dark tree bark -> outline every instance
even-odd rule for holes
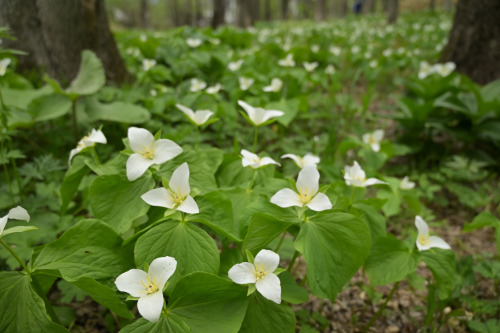
[[[264,18],[266,21],[270,21],[271,19],[271,0],[264,0]]]
[[[150,17],[148,5],[148,0],[141,0],[140,7],[140,22],[141,28],[145,29],[149,28],[149,19]]]
[[[251,19],[247,2],[246,0],[237,0],[237,25],[240,27],[248,27]]]
[[[94,51],[103,63],[107,78],[118,83],[124,82],[129,76],[119,53],[113,36],[109,30],[105,7],[104,0],[15,0],[0,0],[0,26],[9,26],[18,41],[3,40],[7,46],[27,52],[28,56],[19,56],[20,70],[43,69],[51,76],[63,82],[68,82],[75,77],[79,68],[81,57],[81,52],[86,49]]]
[[[288,18],[289,0],[281,0],[281,16],[283,20],[286,20]]]
[[[225,22],[225,17],[224,19],[225,13],[225,7],[224,0],[213,0],[213,11],[212,24],[212,28],[214,29],[224,24]]]
[[[375,13],[377,9],[377,0],[369,0],[369,5],[370,11],[371,13]]]
[[[315,19],[317,21],[324,21],[326,18],[326,1],[324,0],[316,0],[316,4]]]
[[[172,22],[175,27],[178,27],[182,25],[181,19],[180,17],[179,8],[177,0],[171,0],[171,6]]]
[[[389,4],[389,0],[382,0],[382,9],[384,13],[388,11]]]
[[[460,0],[457,5],[453,26],[449,38],[447,46],[443,50],[441,57],[441,62],[451,61],[455,63],[457,67],[457,71],[468,76],[474,81],[480,84],[485,84],[500,78],[500,1],[496,0]]]
[[[345,17],[347,15],[348,9],[348,0],[338,0],[339,2],[339,16],[341,17]]]
[[[246,3],[248,12],[250,15],[251,24],[254,25],[259,19],[260,21],[260,0],[253,0],[249,1],[247,0]]]
[[[389,24],[393,24],[397,22],[399,11],[399,0],[388,0],[388,22]]]
[[[431,11],[435,11],[435,9],[436,1],[434,0],[430,0],[429,4],[429,8]]]
[[[453,10],[454,4],[453,5],[453,0],[445,0],[444,3],[445,10],[449,11]]]

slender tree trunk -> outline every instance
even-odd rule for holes
[[[377,0],[370,0],[370,11],[371,13],[375,13],[377,9]]]
[[[326,1],[324,0],[316,0],[315,21],[324,21],[326,18]]]
[[[393,24],[397,22],[399,11],[399,0],[388,0],[388,22],[389,24]]]
[[[436,1],[434,0],[430,0],[429,4],[429,8],[431,11],[435,11],[435,9]]]
[[[260,0],[253,0],[249,1],[247,0],[246,2],[247,6],[247,10],[250,15],[251,23],[252,25],[259,20],[260,20]]]
[[[240,27],[247,27],[249,24],[249,15],[248,8],[246,0],[237,0],[237,25]]]
[[[454,4],[453,5],[453,0],[445,0],[444,3],[445,10],[449,11],[453,10]]]
[[[441,57],[441,62],[451,61],[455,63],[457,67],[457,71],[468,76],[474,81],[480,84],[485,84],[500,78],[500,1],[496,0],[459,0],[456,10],[453,26],[449,37],[447,46],[443,50]]]
[[[271,19],[271,0],[263,0],[265,1],[264,4],[265,8],[264,9],[264,18],[266,21],[270,21]]]
[[[225,13],[225,7],[224,0],[213,0],[213,11],[212,24],[212,28],[215,29],[225,23],[225,17],[224,19]]]
[[[81,0],[68,0],[64,1],[56,0],[0,0],[0,26],[9,26],[17,39],[16,41],[4,40],[4,45],[8,48],[13,48],[28,52],[27,56],[19,56],[19,70],[43,69],[52,77],[56,78],[63,82],[68,82],[76,76],[79,68],[81,57],[81,52],[86,49],[94,51],[103,63],[107,78],[118,83],[123,82],[129,77],[123,62],[120,56],[113,36],[109,30],[104,0],[85,1]]]
[[[178,0],[168,0],[166,1],[171,1],[171,12],[172,22],[175,27],[178,27],[182,25],[180,17],[178,2]]]
[[[339,16],[341,17],[345,17],[347,15],[348,9],[348,0],[338,0],[339,2]]]
[[[150,28],[149,27],[149,20],[150,14],[149,16],[148,0],[141,0],[140,5],[140,24],[141,28],[146,29]]]
[[[288,17],[288,12],[289,0],[281,0],[281,16],[283,20],[286,20]]]
[[[385,14],[388,10],[389,4],[389,0],[382,0],[382,9]]]

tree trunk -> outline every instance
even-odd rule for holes
[[[247,10],[250,15],[251,24],[254,25],[259,19],[260,21],[260,0],[254,0],[250,1],[246,1],[247,9]]]
[[[281,0],[281,4],[282,4],[281,8],[282,12],[281,11],[281,16],[283,20],[286,20],[288,16],[288,10],[289,0]]]
[[[341,17],[345,17],[347,15],[348,9],[348,0],[339,0],[339,16]]]
[[[457,71],[468,76],[474,81],[480,84],[485,84],[500,78],[500,1],[496,0],[460,0],[457,5],[453,26],[449,37],[447,46],[443,50],[441,57],[441,62],[451,61],[455,63],[457,67]]]
[[[377,0],[370,0],[370,5],[369,3],[370,11],[371,13],[375,13],[377,10]]]
[[[445,10],[449,11],[453,10],[454,4],[453,5],[453,0],[445,0],[444,4]]]
[[[240,27],[247,27],[249,24],[249,18],[248,6],[246,0],[237,0],[237,25]]]
[[[68,0],[64,1],[56,0],[0,0],[0,26],[9,26],[17,39],[16,41],[4,40],[5,46],[27,52],[28,56],[19,56],[20,70],[38,69],[42,68],[52,77],[64,82],[69,82],[75,77],[79,69],[82,50],[89,49],[94,51],[103,63],[107,78],[121,84],[129,77],[128,73],[120,56],[113,36],[109,30],[105,7],[104,0]]]
[[[224,19],[225,13],[225,7],[224,0],[213,0],[213,11],[212,24],[212,28],[215,29],[225,23],[225,17]]]
[[[149,17],[150,17],[149,13],[148,4],[148,0],[141,0],[140,7],[140,24],[141,28],[145,29],[149,28]]]
[[[382,10],[385,14],[388,10],[389,4],[389,0],[382,0]]]
[[[390,24],[394,24],[397,22],[399,10],[399,0],[388,0],[388,23]]]
[[[270,21],[271,19],[271,0],[263,0],[265,1],[264,6],[265,6],[264,11],[264,18],[266,21]]]
[[[179,9],[177,0],[171,0],[171,6],[172,22],[174,26],[174,27],[178,27],[182,25],[182,23],[180,17]],[[166,0],[168,1],[170,0]]]
[[[326,1],[324,0],[316,0],[316,4],[315,19],[317,21],[324,21],[326,18]]]
[[[429,7],[429,8],[431,11],[435,11],[435,9],[436,1],[434,0],[430,0]]]

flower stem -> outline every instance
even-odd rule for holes
[[[14,175],[16,179],[19,190],[19,196],[22,203],[24,200],[22,188],[20,179],[16,163],[14,158],[11,158],[11,162],[13,167]],[[9,148],[11,151],[13,150],[11,141],[9,141]]]
[[[357,187],[354,187],[353,190],[350,201],[349,207],[352,206],[353,202],[354,202],[354,198],[357,190]]]
[[[386,307],[389,301],[392,297],[394,293],[397,289],[400,282],[399,280],[398,282],[396,282],[391,290],[384,303],[377,312],[371,319],[367,325],[363,328],[362,333],[366,333],[373,323],[379,318],[383,311]]]
[[[20,264],[23,268],[28,274],[31,274],[31,272],[29,268],[26,265],[23,260],[22,261],[16,253],[15,253],[13,249],[0,238],[0,242],[15,258]]]
[[[98,165],[100,165],[100,161],[98,155],[94,146],[92,146],[92,153],[94,157],[97,164]]]
[[[3,165],[6,181],[8,185],[12,201],[15,206],[14,192],[13,194],[12,185],[10,179],[9,173],[7,167],[7,162],[8,160],[5,154],[3,143],[3,141],[0,141],[0,149],[3,156],[4,154],[3,158],[5,163]]]
[[[198,152],[199,140],[199,128],[200,127],[196,126],[196,139],[195,148]]]
[[[274,251],[275,252],[277,252],[280,248],[283,242],[284,238],[286,234],[286,230],[284,233],[283,231],[283,234],[278,244],[278,245]]]
[[[253,186],[254,181],[256,172],[256,169],[253,169],[252,177],[250,182],[249,184],[248,191],[252,191],[251,190]]]
[[[291,273],[296,260],[300,253],[296,250],[290,262],[288,267],[288,271]]]
[[[77,120],[76,105],[76,100],[73,100],[72,103],[72,114],[73,128],[75,140],[76,141],[78,142],[79,140],[77,124]]]
[[[307,271],[303,279],[300,283],[299,286],[302,287],[304,286],[307,280]]]
[[[258,137],[258,126],[255,126],[254,138],[253,153],[256,153]]]

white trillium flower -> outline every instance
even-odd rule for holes
[[[9,58],[5,58],[1,60],[0,61],[0,76],[4,76],[6,72],[8,66],[11,62],[11,59]]]
[[[383,51],[384,58],[385,57],[390,57],[392,55],[392,51],[391,49],[387,49]]]
[[[238,100],[238,104],[245,110],[248,116],[255,126],[259,126],[272,118],[279,117],[284,115],[284,111],[274,110],[266,110],[262,108],[258,107],[253,107],[248,104],[244,101]]]
[[[133,127],[128,128],[128,137],[131,148],[134,152],[127,161],[126,165],[127,177],[129,181],[133,181],[142,176],[151,165],[156,164],[162,164],[182,153],[182,148],[172,141],[167,139],[163,139],[155,140],[154,136],[148,131],[144,129]]]
[[[284,208],[293,206],[302,207],[306,206],[315,211],[323,211],[333,208],[329,198],[323,193],[319,192],[319,178],[320,176],[318,171],[314,165],[306,165],[299,173],[296,186],[298,193],[290,189],[286,188],[279,191],[271,198],[270,202]]]
[[[265,298],[278,304],[281,304],[281,285],[278,276],[274,273],[278,267],[279,263],[279,255],[269,250],[263,249],[256,256],[253,263],[244,262],[233,266],[228,273],[229,278],[234,282],[238,284],[255,284],[256,289]]]
[[[297,155],[293,154],[286,154],[282,156],[281,155],[281,159],[288,158],[292,159],[296,164],[301,169],[309,165],[315,166],[320,163],[320,158],[312,154],[308,153],[303,157],[301,157]]]
[[[283,67],[293,67],[295,66],[295,62],[293,59],[293,55],[294,54],[290,53],[285,58],[278,61],[278,64]]]
[[[303,65],[307,72],[311,72],[314,71],[315,68],[319,65],[318,62],[314,62],[310,63],[308,62],[304,62]]]
[[[345,181],[348,186],[361,187],[365,187],[378,184],[389,184],[387,183],[375,178],[371,178],[367,179],[365,172],[361,168],[357,161],[354,161],[354,165],[352,167],[348,166],[345,166],[345,172],[344,177]]]
[[[198,38],[188,38],[186,41],[187,45],[191,47],[191,48],[195,48],[199,47],[202,43],[202,40]]]
[[[359,46],[355,45],[356,46],[352,46],[351,51],[351,53],[355,54],[359,53],[361,49],[360,48]]]
[[[408,190],[413,189],[416,185],[416,183],[411,181],[410,181],[408,176],[405,176],[401,181],[399,187],[400,189],[404,190]]]
[[[147,36],[145,34],[141,34],[139,38],[141,42],[146,42],[147,40]]]
[[[372,68],[376,68],[378,65],[378,61],[376,60],[372,60],[371,62],[370,60],[369,66]]]
[[[425,61],[421,61],[420,64],[420,66],[418,76],[419,79],[424,79],[430,75],[432,75],[434,72],[434,67],[429,64],[429,63]]]
[[[335,74],[335,67],[331,64],[329,64],[325,69],[325,73],[328,74],[333,75],[331,74]]]
[[[440,64],[436,64],[433,66],[433,70],[436,74],[437,73],[443,77],[445,77],[451,74],[456,68],[456,67],[455,63],[451,62],[446,62],[448,63]]]
[[[193,78],[191,81],[190,91],[193,92],[197,92],[202,90],[206,88],[207,85],[206,82]]]
[[[155,89],[151,89],[150,91],[150,95],[154,97],[158,96],[157,95],[157,91]]]
[[[259,156],[248,151],[244,149],[241,150],[241,155],[243,156],[242,161],[243,168],[249,166],[254,169],[257,169],[264,166],[271,164],[275,164],[279,166],[280,166],[280,164],[269,157],[264,157],[260,158]]]
[[[209,118],[211,116],[215,113],[209,110],[198,110],[194,112],[193,110],[187,107],[180,104],[176,104],[177,109],[178,108],[187,116],[198,126],[200,126],[204,124]]]
[[[154,59],[144,59],[142,62],[143,67],[144,71],[149,71],[150,69],[156,65],[156,60]]]
[[[341,48],[336,46],[331,46],[329,50],[330,52],[336,56],[339,56],[341,53]]]
[[[30,217],[28,213],[25,209],[20,206],[17,206],[9,211],[9,213],[5,216],[1,218],[0,219],[0,237],[4,230],[7,223],[9,219],[23,220],[27,222],[31,221],[30,220]]]
[[[311,47],[311,51],[314,53],[318,53],[320,50],[320,45],[314,44],[316,45],[312,45]]]
[[[219,45],[221,42],[221,40],[217,38],[210,38],[209,40],[211,44],[215,45]]]
[[[102,131],[93,129],[92,130],[88,135],[83,137],[78,143],[76,148],[71,150],[68,163],[70,163],[73,157],[77,154],[81,152],[84,148],[91,147],[95,146],[96,143],[106,144],[107,140]]]
[[[274,78],[271,80],[271,84],[269,86],[265,86],[263,89],[264,92],[278,92],[282,89],[283,83],[284,82],[280,79],[278,78]]]
[[[164,302],[163,294],[163,290],[166,283],[176,270],[177,262],[173,257],[166,256],[153,260],[147,272],[139,269],[132,269],[118,276],[115,282],[118,290],[128,293],[133,297],[139,297],[137,307],[140,314],[147,320],[151,322],[156,322],[160,318]]]
[[[219,83],[217,83],[213,86],[211,86],[206,89],[206,92],[209,94],[216,94],[220,91],[221,87],[221,84]]]
[[[376,130],[372,133],[367,133],[362,136],[362,139],[364,143],[370,145],[370,146],[374,152],[379,152],[380,150],[380,143],[383,139],[384,135],[384,131],[382,130]]]
[[[230,62],[228,65],[228,67],[232,72],[239,70],[241,66],[244,62],[244,61],[245,60],[241,59],[234,62]]]
[[[243,91],[245,91],[249,89],[249,87],[253,85],[254,81],[254,79],[252,78],[240,77],[238,78],[240,89]]]
[[[178,210],[190,214],[199,214],[199,209],[194,199],[190,196],[189,173],[189,168],[187,163],[182,163],[173,173],[169,183],[169,189],[163,188],[154,189],[142,195],[141,198],[147,203],[152,206],[155,206]]]
[[[431,248],[452,249],[444,240],[439,237],[435,236],[429,236],[429,228],[427,224],[420,216],[416,216],[415,220],[415,224],[418,230],[418,236],[416,242],[417,248],[421,251],[428,250]]]

